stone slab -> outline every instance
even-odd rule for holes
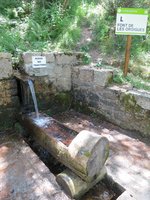
[[[42,53],[40,52],[24,52],[22,55],[22,59],[24,64],[31,64],[32,62],[32,56],[42,56]]]
[[[70,200],[69,199],[60,188],[55,179],[55,177],[31,149],[18,135],[12,133],[5,135],[0,133],[0,199],[3,200],[30,200],[66,200]]]
[[[128,92],[128,93],[134,96],[135,99],[137,104],[138,105],[144,109],[149,110],[150,110],[150,92],[146,91],[148,92],[141,90],[143,91],[138,90],[140,91],[133,90],[131,91]]]
[[[24,69],[25,73],[29,75],[30,76],[40,76],[38,77],[42,76],[46,76],[50,74],[49,73],[53,74],[55,64],[54,66],[54,63],[48,64],[47,62],[46,67],[40,68],[34,68],[33,69],[32,64],[26,64],[24,65]]]
[[[79,83],[82,83],[80,84],[84,83],[88,83],[93,84],[92,81],[93,83],[94,70],[90,68],[86,67],[83,67],[79,69],[79,78],[78,76]]]
[[[102,130],[103,134],[109,139],[111,152],[106,166],[107,166],[108,173],[113,179],[116,182],[120,185],[127,191],[123,196],[122,198],[120,196],[119,200],[121,199],[131,199],[142,200],[140,199],[148,200],[150,196],[150,147],[144,143],[138,140],[123,134],[123,133],[130,134],[134,134],[131,132],[126,132],[122,130],[118,131],[119,130],[113,129],[112,131],[106,128]],[[127,198],[128,195],[131,198]]]
[[[7,53],[0,53],[0,81],[1,79],[10,78],[12,75],[12,65],[11,54]]]
[[[76,57],[77,56],[72,53],[61,53],[57,52],[59,53],[54,53],[54,55],[56,59],[56,64],[59,65],[69,65],[67,64],[73,65],[77,63],[78,63],[78,62]]]
[[[60,77],[56,79],[56,87],[58,90],[59,91],[70,91],[71,89],[71,78],[66,78]]]
[[[112,80],[113,76],[113,70],[105,69],[102,69],[98,70],[94,70],[94,84],[97,85],[104,87],[108,85]]]

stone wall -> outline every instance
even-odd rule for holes
[[[71,74],[72,68],[74,65],[78,65],[83,62],[82,61],[83,54],[81,53],[60,53],[56,52],[52,53],[43,53],[37,52],[33,53],[33,52],[28,53],[29,52],[22,54],[22,69],[27,75],[31,76],[34,80],[35,89],[39,107],[41,109],[49,109],[53,112],[59,111],[63,111],[67,108],[69,108],[72,100],[71,97]],[[40,68],[35,68],[33,67],[32,58],[34,56],[45,56],[46,58],[46,67]]]
[[[111,84],[113,77],[113,70],[93,68],[88,66],[81,66],[83,55],[82,53],[71,53],[67,54],[63,53],[38,53],[24,53],[22,56],[22,60],[20,63],[23,73],[27,74],[34,79],[35,88],[38,99],[38,103],[40,110],[44,108],[46,109],[53,108],[57,109],[62,107],[62,111],[71,107],[73,101],[75,105],[78,105],[89,109],[100,115],[103,115],[108,120],[122,127],[133,130],[139,131],[145,135],[150,135],[150,92],[140,91],[131,88],[127,86],[114,86]],[[15,121],[15,116],[20,108],[16,81],[13,77],[13,73],[11,59],[11,55],[6,53],[1,53],[0,58],[0,126],[7,126]],[[33,68],[32,61],[32,56],[35,55],[46,56],[46,67],[42,68]]]
[[[51,108],[55,111],[63,111],[71,107],[72,98],[71,97],[71,75],[72,67],[81,63],[83,55],[82,53],[48,53],[33,52],[29,53],[23,53],[20,61],[20,65],[21,73],[31,76],[34,80],[35,89],[38,101],[39,110],[43,109],[47,109]],[[16,114],[21,110],[19,99],[20,94],[18,92],[17,83],[16,78],[13,76],[19,73],[14,72],[12,66],[12,58],[11,54],[7,53],[0,53],[0,131],[2,127],[6,128],[10,126],[16,121]],[[32,56],[46,56],[46,67],[42,68],[33,68],[32,63]],[[32,110],[33,105],[29,107]],[[28,102],[32,103],[32,99]]]
[[[111,122],[116,124],[124,128],[132,130],[140,131],[142,134],[150,136],[150,92],[135,90],[128,86],[108,86],[112,79],[113,74],[113,70],[101,69],[97,69],[84,66],[82,67],[74,67],[72,73],[72,86],[74,97],[75,104],[79,106],[85,106],[91,110],[103,116]]]
[[[80,64],[82,61],[83,54],[81,53],[42,53],[38,52],[34,53],[30,52],[32,53],[25,53],[22,55],[23,69],[27,75],[34,77],[42,77],[46,85],[50,85],[58,91],[60,92],[65,91],[70,91],[71,89],[71,70],[72,66]],[[32,56],[45,56],[46,58],[46,67],[40,68],[33,68],[32,61]]]
[[[0,53],[0,129],[9,127],[10,126],[15,122],[16,118],[15,119],[16,114],[18,111],[19,103],[17,93],[17,86],[16,81],[17,80],[13,79],[12,74],[13,73],[12,69],[11,54],[5,53]]]

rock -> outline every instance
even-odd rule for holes
[[[100,86],[104,87],[107,86],[111,81],[112,83],[113,75],[113,70],[107,69],[101,69],[99,70],[94,70],[94,84]]]
[[[0,80],[5,78],[9,78],[12,77],[12,63],[11,54],[9,53],[0,53]]]
[[[150,110],[150,92],[142,91],[136,91],[132,90],[134,91],[129,91],[129,95],[130,93],[133,97],[134,96],[137,106],[138,105],[142,108],[148,110]]]

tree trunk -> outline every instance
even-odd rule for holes
[[[64,0],[63,5],[63,10],[65,11],[69,3],[69,0]]]

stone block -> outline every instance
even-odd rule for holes
[[[5,98],[5,94],[4,93],[0,93],[1,96],[0,101],[0,106],[3,106],[5,101],[3,100],[5,100],[4,96]]]
[[[12,79],[13,80],[7,80],[9,79],[1,81],[0,82],[0,97],[3,98],[1,97],[5,98],[7,96],[13,95],[13,96],[17,94],[17,88],[16,81]]]
[[[94,69],[94,84],[97,85],[104,87],[108,85],[112,80],[113,76],[113,70],[107,69],[98,69],[100,70]]]
[[[3,102],[3,106],[4,106],[8,107],[5,109],[12,107],[10,108],[15,108],[13,107],[17,108],[19,105],[19,98],[16,96],[8,96],[6,97],[5,97]]]
[[[26,52],[22,54],[22,59],[24,64],[31,64],[32,62],[32,56],[40,56],[43,54],[40,52]]]
[[[25,64],[24,69],[25,73],[26,73],[30,76],[46,76],[47,74],[47,68],[34,68],[33,69],[32,64]]]
[[[48,91],[50,86],[50,82],[48,78],[49,77],[36,77],[34,81],[34,86],[36,91],[40,92],[44,91],[44,92]]]
[[[7,97],[13,96],[17,96],[17,89],[9,89],[11,90],[6,90],[5,93]]]
[[[7,53],[0,53],[0,79],[9,78],[12,76],[12,65],[11,54]]]
[[[6,94],[5,95],[5,90],[0,90],[0,98],[5,98]]]
[[[47,70],[47,74],[50,78],[50,82],[51,81],[55,78],[55,64],[53,63],[47,63],[47,68],[46,66]]]
[[[5,82],[0,80],[0,92],[3,92],[5,88],[4,85],[5,87],[4,83]]]
[[[62,65],[56,65],[54,68],[54,72],[56,77],[61,77],[63,72]]]
[[[71,66],[69,65],[65,65],[63,66],[62,67],[62,76],[67,78],[71,78]]]
[[[56,80],[56,86],[59,91],[70,91],[71,89],[71,78],[64,78],[62,77]]]
[[[45,53],[38,52],[34,52],[28,53],[29,52],[22,54],[22,57],[24,65],[23,68],[25,72],[26,73],[30,76],[46,76],[50,74],[48,73],[53,73],[53,71],[55,64],[55,58],[53,54],[54,53],[43,52]],[[32,62],[32,56],[45,56],[46,58],[46,67],[34,68],[33,69]]]
[[[63,53],[54,53],[56,60],[56,64],[59,65],[73,65],[77,63],[78,62],[76,56],[72,53],[67,53],[69,54],[65,53],[67,54]]]
[[[12,80],[4,80],[3,82],[5,90],[14,89],[18,88],[17,87],[17,84],[15,79],[10,79]]]
[[[150,110],[150,92],[143,91],[139,91],[133,90],[128,92],[130,93],[129,94],[133,95],[135,99],[137,105],[138,105],[142,108],[148,110]]]
[[[54,63],[49,63],[45,66],[47,67],[39,68],[34,68],[33,69],[32,64],[26,64],[24,65],[24,69],[25,73],[26,73],[30,76],[46,76],[50,74],[48,73],[53,73],[54,65]]]
[[[117,98],[116,97],[120,95],[112,89],[109,89],[109,86],[108,88],[104,88],[99,91],[99,90],[95,90],[97,91],[101,92],[100,93],[104,98],[108,99],[112,100],[110,101],[117,100]]]
[[[71,72],[71,74],[72,84],[74,88],[76,84],[77,86],[79,82],[79,67],[72,67]]]
[[[93,81],[94,74],[94,70],[92,68],[86,67],[81,67],[83,68],[79,68],[79,81],[82,83],[92,83]]]
[[[1,52],[0,55],[0,61],[2,59],[6,59],[11,60],[12,56],[11,57],[11,53],[5,53]]]
[[[12,55],[9,53],[0,53],[0,60],[3,59],[7,59],[11,60],[12,59]]]
[[[55,61],[54,53],[46,52],[44,52],[40,55],[45,56],[46,56],[46,62],[49,63],[54,63]]]

